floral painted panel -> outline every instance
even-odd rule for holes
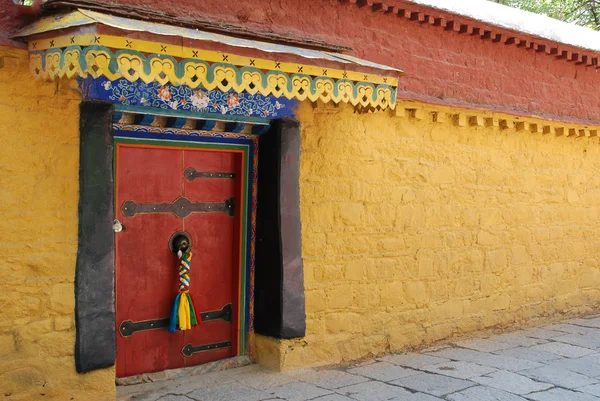
[[[106,100],[128,106],[147,107],[168,110],[237,116],[268,118],[268,119],[294,117],[294,111],[298,101],[255,94],[228,92],[217,90],[192,89],[188,85],[176,86],[169,84],[162,85],[156,82],[146,83],[142,81],[131,82],[123,78],[112,81],[102,77],[97,79],[87,78],[81,80],[80,85],[86,98]]]

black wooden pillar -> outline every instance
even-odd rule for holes
[[[303,265],[301,254],[301,231],[299,198],[300,126],[296,120],[275,120],[268,133],[260,137],[259,148],[259,164],[256,253],[255,292],[255,331],[260,334],[281,338],[291,338],[304,336],[306,328],[305,315]]]
[[[114,234],[112,229],[114,193],[113,172],[112,104],[101,102],[82,102],[80,109],[80,187],[78,249],[75,280],[76,320],[76,339],[75,352],[76,370],[81,373],[114,365],[116,354],[115,321],[114,244]]]

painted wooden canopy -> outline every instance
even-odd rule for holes
[[[288,99],[330,102],[343,102],[369,109],[381,110],[395,107],[398,76],[403,72],[394,68],[341,54],[237,38],[185,28],[107,15],[92,11],[80,9],[69,13],[42,18],[17,35],[27,39],[30,53],[30,71],[37,78],[53,79],[57,77],[100,78],[110,81],[125,80],[131,83],[140,82],[151,84],[167,85],[242,93]]]

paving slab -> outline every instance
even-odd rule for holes
[[[586,386],[576,389],[576,391],[582,392],[598,397],[599,400],[600,398],[600,384],[593,384],[595,385]]]
[[[592,349],[596,351],[600,350],[600,333],[594,333],[592,334],[589,333],[585,334],[568,334],[554,338],[553,341],[561,342],[590,349]]]
[[[550,326],[546,326],[547,329],[557,331],[561,331],[566,333],[577,334],[582,334],[595,333],[600,334],[600,329],[596,328],[592,328],[580,326],[564,323],[558,323]]]
[[[229,383],[213,387],[202,388],[187,394],[188,397],[198,401],[260,401],[274,398],[268,393],[236,383]]]
[[[157,399],[157,401],[189,401],[192,399],[188,397],[183,395],[177,395],[167,394]]]
[[[473,378],[471,380],[482,385],[493,387],[513,394],[522,395],[537,391],[548,389],[553,387],[553,384],[538,382],[522,375],[507,371],[500,370],[484,376]]]
[[[548,340],[559,336],[564,335],[562,331],[557,331],[549,330],[541,328],[537,328],[533,329],[524,330],[523,335],[530,337]]]
[[[298,380],[311,383],[325,389],[334,389],[364,382],[371,379],[359,375],[355,375],[345,372],[337,370],[306,370],[302,372],[291,372],[288,374]]]
[[[498,355],[510,356],[516,359],[525,360],[542,363],[552,360],[560,359],[562,356],[552,353],[524,347],[511,348],[513,349],[502,350],[497,352]]]
[[[332,391],[320,388],[310,383],[302,382],[295,382],[272,388],[267,392],[280,399],[284,399],[288,401],[303,401],[310,400],[315,398],[333,393]]]
[[[461,379],[467,379],[474,377],[481,376],[495,371],[496,369],[475,364],[470,362],[460,361],[452,361],[454,362],[449,362],[432,365],[427,365],[421,368],[421,370]]]
[[[599,401],[596,397],[584,393],[563,389],[558,388],[554,388],[549,390],[541,392],[531,394],[527,395],[528,399],[536,401]]]
[[[529,347],[530,349],[535,350],[543,351],[553,353],[565,357],[572,358],[576,358],[596,353],[596,351],[586,348],[558,342],[550,342],[548,343]]]
[[[324,401],[357,401],[353,399],[343,396],[339,394],[331,394],[333,395],[328,395],[316,398],[313,400]]]
[[[598,380],[590,378],[581,374],[565,369],[558,368],[550,366],[544,366],[544,367],[520,372],[520,374],[539,381],[552,384],[556,386],[565,388],[572,389],[598,383]]]
[[[437,396],[442,396],[448,394],[473,386],[473,383],[466,380],[453,378],[434,374],[424,373],[411,376],[391,382],[392,384],[408,388],[417,391]]]
[[[600,364],[600,353],[595,353],[597,354],[592,354],[584,356],[584,357],[577,358],[575,359],[589,361],[595,363]]]
[[[239,383],[255,389],[267,391],[269,389],[291,383],[298,382],[293,376],[283,375],[277,372],[269,371],[260,371],[258,372],[254,372],[238,376],[234,378]]]
[[[450,347],[429,353],[428,355],[440,358],[444,358],[448,360],[469,361],[480,358],[479,357],[483,354],[479,352],[471,349],[460,348],[458,347]]]
[[[364,376],[376,380],[387,382],[409,376],[420,373],[420,372],[412,369],[399,366],[386,362],[379,362],[372,364],[350,369],[347,371],[352,374]]]
[[[548,340],[530,337],[525,336],[521,330],[517,332],[509,333],[491,336],[487,338],[489,340],[502,343],[512,344],[518,346],[522,346],[527,347],[535,345],[542,344],[548,341]]]
[[[336,392],[359,401],[386,401],[392,398],[399,398],[403,397],[405,398],[411,394],[410,392],[403,388],[377,381],[370,381],[336,389]]]
[[[570,371],[582,374],[589,377],[600,377],[600,364],[594,361],[586,359],[582,358],[563,358],[548,362],[546,366],[550,367],[554,369],[566,369]]]
[[[498,389],[480,386],[476,386],[451,394],[445,398],[449,401],[527,401],[526,399],[516,395]]]
[[[399,354],[389,355],[382,357],[378,358],[378,360],[383,361],[397,365],[411,368],[418,369],[426,365],[434,364],[438,363],[449,362],[450,360],[446,358],[442,358],[435,356],[425,354],[413,353],[407,353],[403,354]]]
[[[453,343],[456,345],[463,348],[472,349],[477,351],[486,352],[493,352],[505,349],[513,348],[517,345],[494,341],[486,339],[472,339],[468,340],[460,341]]]
[[[600,318],[587,318],[589,319],[583,318],[580,318],[576,319],[571,319],[564,322],[564,323],[576,325],[584,327],[595,328],[600,328]]]
[[[416,392],[418,393],[413,393],[406,396],[396,397],[393,398],[388,401],[442,401],[442,399],[434,396],[423,393],[422,393]]]
[[[525,359],[520,359],[516,353],[516,357],[487,353],[461,348],[448,348],[434,353],[436,356],[445,357],[454,360],[470,362],[485,366],[517,372],[521,370],[537,368],[543,366],[542,364]],[[560,356],[551,353],[553,359],[560,358]],[[510,350],[501,350],[496,352],[511,351]]]

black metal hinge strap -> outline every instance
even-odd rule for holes
[[[232,172],[201,172],[192,167],[190,167],[184,171],[184,175],[190,182],[197,178],[216,178],[235,179],[236,174]]]
[[[192,202],[183,196],[171,203],[140,203],[130,200],[124,202],[121,209],[123,213],[126,217],[132,217],[138,214],[161,213],[171,213],[180,218],[186,217],[192,213],[223,212],[230,216],[234,216],[235,202],[235,198],[231,197],[222,202]]]
[[[122,337],[129,337],[134,333],[140,331],[144,331],[163,328],[168,328],[169,324],[169,318],[159,319],[135,322],[128,320],[122,321],[119,327],[119,332]]]
[[[181,352],[184,356],[189,357],[198,352],[209,351],[217,349],[231,347],[231,341],[227,341],[223,342],[215,343],[201,345],[197,346],[193,346],[192,344],[188,344],[184,346]]]
[[[122,321],[119,327],[119,332],[122,337],[128,337],[137,332],[164,328],[168,328],[169,324],[169,318],[161,318],[163,319],[158,319],[134,322],[130,320]],[[218,320],[222,320],[228,323],[231,323],[232,309],[232,304],[227,304],[220,310],[209,311],[200,313],[202,321],[203,322]]]
[[[201,318],[203,322],[207,321],[218,320],[222,320],[229,323],[231,322],[232,310],[232,305],[231,303],[224,306],[221,310],[217,310],[205,312],[201,312]]]

